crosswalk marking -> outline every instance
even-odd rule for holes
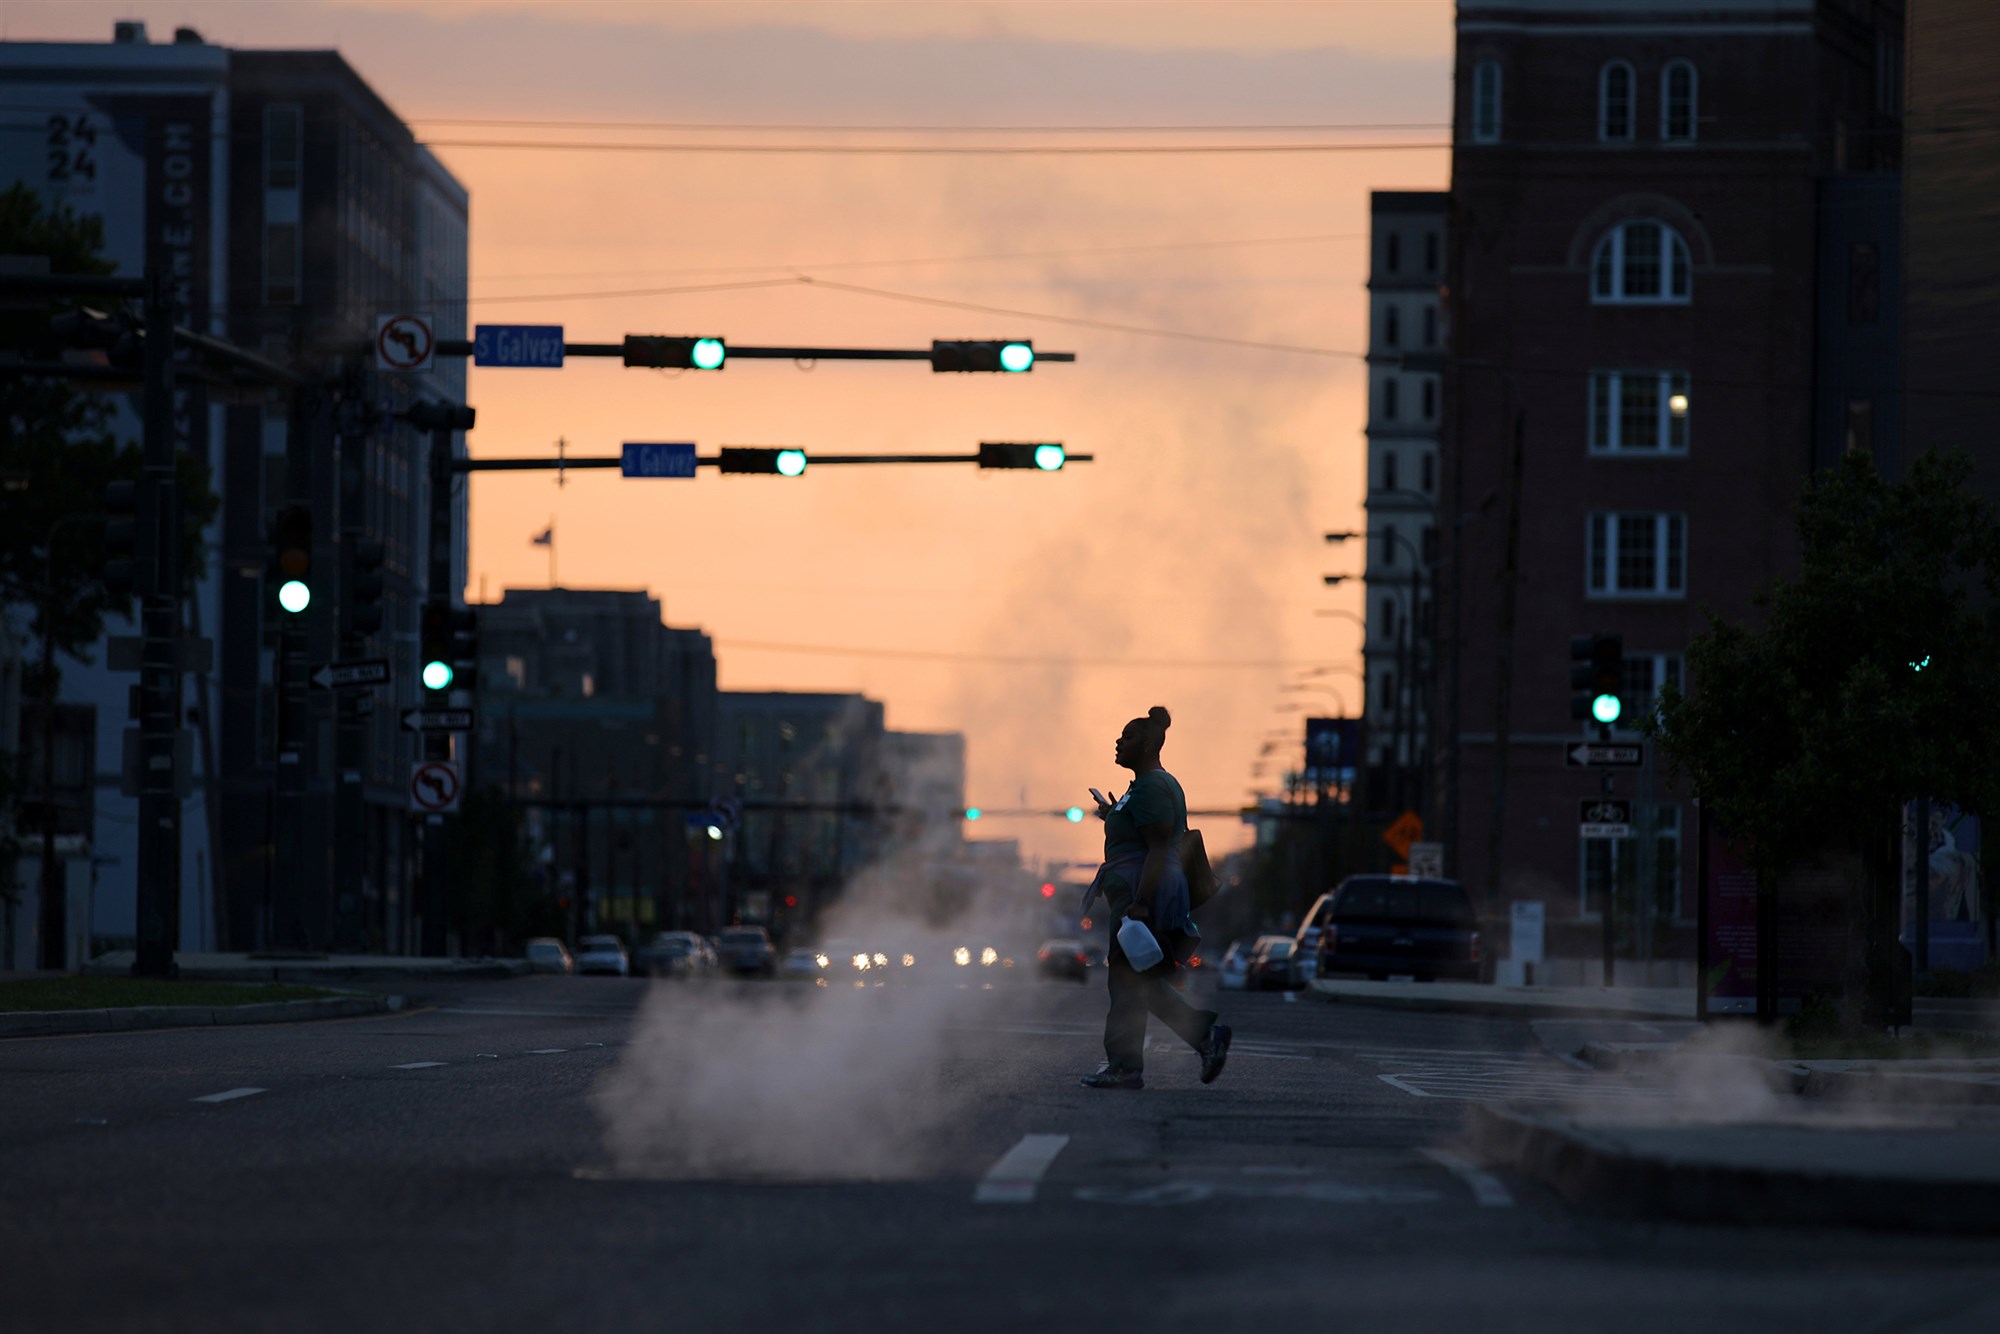
[[[975,1189],[974,1203],[1024,1204],[1033,1202],[1041,1179],[1069,1139],[1068,1135],[1046,1134],[1027,1134],[990,1167]]]
[[[1485,1207],[1510,1207],[1515,1203],[1512,1195],[1498,1179],[1457,1155],[1441,1149],[1427,1147],[1419,1150],[1422,1154],[1458,1176],[1471,1190],[1478,1205]]]

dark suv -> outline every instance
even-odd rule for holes
[[[1458,881],[1364,874],[1347,878],[1333,891],[1320,897],[1298,932],[1302,949],[1309,930],[1319,928],[1318,977],[1358,973],[1377,980],[1404,974],[1426,981],[1441,977],[1478,981],[1482,974],[1482,953],[1476,917],[1467,893]]]

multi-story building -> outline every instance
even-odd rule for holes
[[[1624,728],[1646,713],[1710,611],[1734,620],[1751,614],[1753,592],[1796,566],[1794,502],[1826,446],[1879,448],[1882,435],[1850,427],[1849,403],[1893,392],[1893,370],[1862,364],[1880,301],[1869,296],[1895,251],[1894,209],[1880,207],[1881,173],[1896,170],[1897,104],[1883,82],[1899,63],[1903,6],[1896,0],[1460,0],[1447,284],[1450,304],[1443,497],[1446,585],[1438,776],[1448,863],[1501,916],[1514,898],[1546,902],[1552,953],[1594,954],[1609,891],[1622,953],[1685,951],[1695,913],[1688,794],[1669,789],[1656,754],[1638,771],[1568,768],[1567,751],[1591,732],[1571,715],[1571,636],[1618,633],[1624,644]],[[1580,806],[1607,793],[1634,803],[1632,838],[1583,838]]]
[[[1371,195],[1371,262],[1369,288],[1367,471],[1365,554],[1366,781],[1361,797],[1373,811],[1427,810],[1423,769],[1430,756],[1430,702],[1435,662],[1435,573],[1441,391],[1442,308],[1446,207],[1444,192],[1380,192]]]
[[[471,781],[480,788],[504,792],[523,806],[526,838],[539,851],[545,889],[573,901],[579,926],[627,929],[634,937],[654,928],[712,929],[725,920],[720,905],[722,852],[709,837],[717,715],[716,666],[711,642],[703,632],[665,626],[659,601],[641,590],[508,589],[500,601],[479,607],[479,729],[469,745]]]
[[[298,945],[412,949],[412,842],[406,787],[414,746],[396,718],[416,697],[412,640],[426,581],[424,441],[395,418],[416,397],[463,400],[463,362],[444,362],[424,374],[378,375],[368,354],[378,312],[430,313],[442,338],[464,332],[467,195],[369,86],[336,52],[227,50],[182,27],[170,43],[151,43],[143,23],[120,22],[111,43],[0,43],[0,81],[19,114],[32,109],[43,136],[0,135],[0,175],[103,221],[108,259],[136,275],[154,244],[175,275],[182,321],[286,366],[306,387],[256,403],[217,403],[189,376],[177,384],[177,404],[221,502],[186,618],[189,632],[213,641],[213,668],[186,673],[196,780],[182,820],[181,945],[249,949],[273,940],[274,910],[282,908]],[[272,810],[276,756],[269,531],[274,512],[293,503],[313,513],[314,603],[303,618],[310,662],[379,654],[395,661],[395,682],[365,700],[314,691],[299,753],[306,791],[293,808]],[[65,662],[64,701],[89,710],[96,754],[94,828],[73,844],[72,904],[95,903],[88,937],[129,939],[137,903],[133,800],[119,794],[127,674]],[[341,634],[337,570],[358,537],[384,541],[386,594],[382,628],[365,636]],[[460,501],[450,595],[463,586],[465,528]],[[337,794],[358,788],[361,802],[335,837]],[[278,863],[274,816],[303,854]],[[136,438],[137,410],[123,407],[115,429]]]

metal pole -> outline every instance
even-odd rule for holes
[[[1505,803],[1511,729],[1511,700],[1513,661],[1513,640],[1517,602],[1525,416],[1524,410],[1517,409],[1514,422],[1507,504],[1508,504],[1499,606],[1498,660],[1496,666],[1495,716],[1485,894],[1489,911],[1500,901],[1501,861],[1504,847]]]
[[[452,488],[452,432],[450,426],[439,426],[431,431],[428,551],[426,600],[448,606],[455,602],[451,585],[454,546]],[[449,857],[444,816],[428,815],[423,826],[422,955],[443,956],[448,949]],[[423,754],[427,760],[450,760],[452,743],[448,733],[424,733]]]
[[[44,628],[41,659],[42,687],[42,781],[43,821],[40,878],[39,931],[39,966],[47,971],[66,968],[66,876],[58,877],[55,853],[56,821],[55,796],[56,697],[53,644],[55,600],[53,581],[53,555],[54,533],[52,528],[49,542],[43,606]]]
[[[367,692],[343,690],[336,692],[336,744],[335,833],[332,850],[333,900],[336,928],[333,941],[342,948],[365,950],[368,945],[368,920],[361,892],[368,860],[364,778],[367,736],[363,712]],[[344,428],[335,438],[335,454],[340,482],[339,540],[338,631],[339,657],[358,657],[366,638],[353,625],[353,594],[358,542],[365,536],[362,455],[364,441],[358,432]]]
[[[178,640],[180,621],[180,507],[174,478],[177,455],[173,323],[168,276],[156,241],[148,268],[145,302],[143,472],[139,492],[139,538],[148,559],[140,561],[141,640],[137,891],[135,976],[175,976],[180,912],[181,739]]]

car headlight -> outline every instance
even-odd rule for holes
[[[904,967],[912,967],[914,964],[914,956],[909,953],[904,953],[901,957],[901,962]]]
[[[952,958],[958,966],[968,966],[971,960],[971,951],[966,947],[961,946],[954,949]]]
[[[826,969],[829,965],[830,961],[827,955],[821,953],[814,956],[815,962],[820,969]]]
[[[987,947],[982,950],[980,957],[981,966],[992,966],[998,959],[998,951],[991,947]]]
[[[868,954],[858,953],[852,957],[852,964],[858,971],[865,971],[870,968],[871,964]]]

